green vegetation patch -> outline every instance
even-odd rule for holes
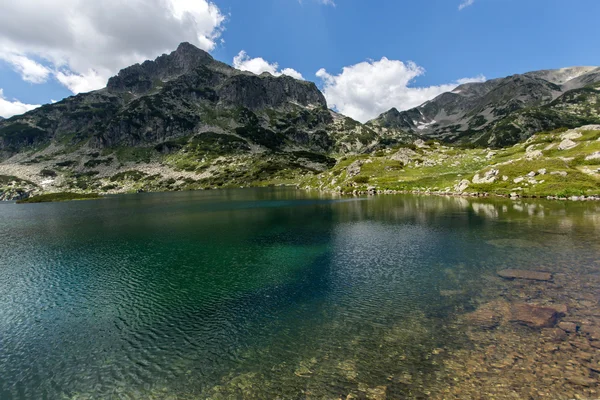
[[[96,193],[90,193],[86,194],[69,192],[62,192],[60,193],[53,193],[40,195],[31,197],[27,199],[17,201],[18,204],[38,203],[51,202],[56,202],[78,200],[86,200],[99,199],[103,197]]]
[[[131,171],[126,171],[118,173],[112,176],[110,179],[111,182],[121,181],[126,180],[130,180],[137,181],[142,179],[148,175],[148,174],[145,173],[141,171],[135,170],[129,170]]]
[[[17,122],[0,128],[0,135],[8,146],[16,147],[22,145],[31,145],[44,139],[48,135],[45,131],[24,123]]]
[[[158,155],[156,150],[151,147],[119,147],[104,151],[106,152],[112,150],[116,155],[118,161],[122,163],[126,163],[130,162],[137,163],[149,163]]]
[[[250,148],[246,141],[236,136],[225,134],[220,134],[212,132],[204,132],[193,137],[187,147],[187,150],[199,155],[199,154],[214,155],[225,155],[233,153],[250,151]]]
[[[93,168],[100,165],[109,165],[112,163],[113,159],[114,158],[110,157],[106,159],[94,159],[87,161],[84,165],[85,168]]]

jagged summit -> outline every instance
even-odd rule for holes
[[[564,127],[573,128],[582,125],[600,123],[600,117],[595,100],[600,97],[600,92],[594,87],[600,80],[600,67],[570,67],[556,70],[535,71],[487,81],[480,83],[469,83],[458,86],[451,92],[444,93],[433,99],[415,108],[400,112],[394,109],[387,111],[375,119],[367,123],[370,127],[410,132],[427,139],[432,138],[450,142],[474,143],[484,146],[503,146],[516,143],[539,131]],[[582,90],[591,96],[580,93]]]
[[[203,65],[217,64],[222,64],[221,67],[226,67],[226,65],[218,62],[208,53],[187,42],[182,42],[177,49],[169,54],[163,54],[153,61],[146,61],[141,64],[137,64],[123,69],[115,76],[109,79],[107,86],[108,90],[117,92],[128,91],[138,94],[145,93],[151,89],[156,80],[165,81],[172,80],[190,72]]]

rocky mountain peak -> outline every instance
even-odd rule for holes
[[[164,54],[153,61],[146,61],[141,64],[136,64],[122,70],[115,76],[109,79],[107,87],[110,91],[117,92],[131,92],[135,94],[142,94],[148,92],[157,80],[164,81],[168,81],[179,77],[203,65],[208,65],[217,63],[210,54],[189,43],[185,42],[179,45],[177,49],[169,54]]]

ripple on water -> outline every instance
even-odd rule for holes
[[[350,393],[375,398],[385,391],[390,398],[426,396],[427,389],[444,376],[444,358],[471,345],[457,317],[474,309],[482,297],[496,295],[506,289],[494,272],[502,267],[540,267],[559,274],[597,275],[599,247],[592,237],[597,228],[593,209],[522,206],[520,211],[505,203],[402,196],[340,202],[307,200],[304,193],[266,190],[119,197],[94,204],[54,204],[37,207],[6,206],[0,209],[0,346],[0,398],[166,398],[293,398],[308,395],[335,399]]]

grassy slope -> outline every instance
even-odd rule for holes
[[[557,150],[564,131],[537,134],[524,143],[498,150],[451,147],[433,143],[421,148],[412,145],[403,147],[398,146],[368,154],[340,157],[337,161],[316,153],[298,152],[251,153],[237,136],[205,134],[200,142],[197,138],[182,138],[176,142],[163,144],[169,148],[108,149],[100,154],[95,154],[85,163],[76,161],[77,171],[51,162],[52,172],[63,176],[64,185],[55,191],[86,193],[117,193],[143,191],[165,191],[248,186],[290,185],[350,193],[356,190],[363,191],[372,186],[380,190],[458,192],[457,184],[464,179],[471,181],[465,192],[489,193],[503,195],[513,192],[530,196],[545,196],[600,195],[600,160],[584,160],[590,154],[600,151],[600,131],[581,131],[582,136],[573,140],[579,144],[571,150]],[[483,175],[492,168],[499,171],[496,182],[472,184],[475,174]],[[412,154],[406,165],[392,157],[399,149]],[[357,161],[363,162],[358,175],[349,177],[348,167]],[[542,156],[536,159],[528,159],[528,151],[541,150]],[[545,168],[546,174],[528,178],[527,174]],[[15,187],[15,182],[2,184],[0,179],[0,186]],[[557,171],[566,172],[567,176],[550,174]],[[161,165],[173,169],[167,175]],[[147,169],[148,162],[152,162],[156,168]],[[515,183],[515,178],[524,177],[523,182]]]
[[[17,201],[18,204],[33,203],[55,202],[77,200],[85,200],[98,199],[102,197],[95,193],[81,194],[83,193],[60,192],[62,193],[54,193],[46,194],[35,196],[22,200]]]
[[[584,160],[590,154],[600,151],[600,131],[577,130],[583,135],[573,141],[578,144],[575,148],[568,150],[557,150],[558,145],[562,140],[563,131],[537,134],[524,143],[500,150],[478,149],[465,149],[431,144],[427,147],[414,149],[416,153],[406,165],[391,158],[398,148],[370,155],[354,156],[341,159],[333,169],[317,176],[307,178],[302,181],[302,186],[324,190],[334,190],[348,193],[355,190],[362,191],[373,186],[380,190],[457,192],[456,185],[462,180],[466,179],[472,182],[476,174],[482,176],[491,169],[499,170],[495,183],[471,184],[464,192],[487,193],[505,195],[514,192],[529,196],[545,196],[600,195],[600,159]],[[350,177],[348,173],[348,167],[357,160],[362,160],[363,164],[358,175]],[[543,152],[540,158],[528,159],[528,147],[530,152],[537,150]],[[526,175],[546,168],[546,173],[530,179]],[[557,175],[550,172],[566,172],[567,176]],[[521,177],[525,178],[520,182],[515,184],[514,180]]]

